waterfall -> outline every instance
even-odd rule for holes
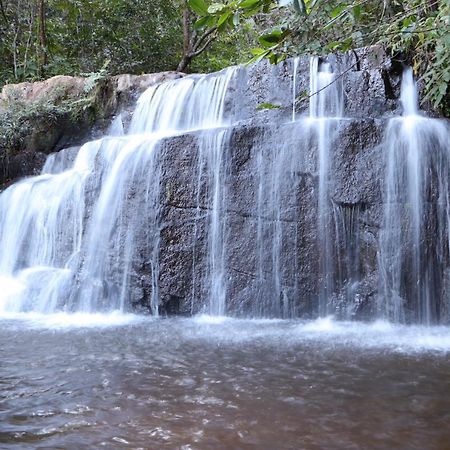
[[[333,262],[334,255],[333,242],[334,231],[333,222],[333,211],[330,198],[329,187],[331,150],[343,112],[343,97],[342,86],[330,62],[314,57],[309,62],[309,88],[310,100],[308,116],[296,116],[295,103],[297,88],[297,72],[300,62],[299,58],[294,59],[292,81],[292,118],[288,131],[272,138],[269,133],[255,143],[258,153],[255,170],[258,174],[256,195],[257,200],[256,215],[256,293],[257,299],[250,311],[254,316],[277,317],[291,317],[297,314],[295,303],[306,295],[297,269],[304,250],[299,246],[304,239],[303,218],[292,216],[299,202],[318,202],[317,223],[319,241],[317,245],[320,261],[319,303],[315,298],[314,314],[326,315],[332,312],[328,305],[333,292],[336,268]],[[315,189],[310,179],[297,177],[303,170],[310,147],[316,149],[315,171],[318,179],[318,194],[315,199],[311,194]],[[252,242],[254,237],[247,234],[246,239]],[[299,189],[302,195],[309,199],[299,197]]]
[[[337,74],[333,72],[330,62],[323,61],[318,57],[312,57],[310,65],[310,108],[309,113],[311,118],[341,118],[343,115],[343,96],[342,87],[339,81],[336,77]]]
[[[188,76],[148,88],[139,98],[128,128],[118,114],[103,138],[49,156],[40,175],[19,181],[0,194],[0,312],[95,312],[141,310],[157,315],[171,302],[183,303],[183,312],[260,317],[312,317],[334,315],[349,320],[367,305],[367,317],[380,317],[399,322],[436,323],[450,321],[450,172],[449,127],[446,121],[426,117],[419,109],[417,88],[410,68],[403,75],[400,99],[403,115],[380,121],[367,116],[349,117],[348,98],[349,81],[342,82],[345,63],[333,57],[296,58],[291,65],[281,65],[261,74],[258,69],[230,68],[216,74]],[[361,168],[377,180],[368,187],[353,174]],[[280,94],[273,89],[272,76],[276,71],[287,92]],[[309,90],[309,107],[297,102],[297,93]],[[364,143],[375,147],[360,149],[358,133],[370,133]],[[372,194],[344,191],[358,189],[361,184],[376,192]],[[261,111],[262,100],[278,106],[270,111]],[[366,170],[369,164],[377,165],[377,173]]]
[[[199,149],[196,205],[197,209],[194,232],[193,273],[193,282],[192,303],[200,301],[204,307],[204,311],[211,315],[224,315],[226,311],[227,276],[226,257],[227,226],[226,209],[227,194],[226,189],[227,163],[227,147],[229,134],[226,128],[203,133],[199,142]],[[198,230],[201,219],[200,214],[203,208],[206,217],[205,223],[207,236],[206,259],[207,266],[204,274],[207,275],[196,281],[196,248]],[[200,289],[196,291],[196,284],[201,284]],[[200,197],[203,189],[204,198]]]
[[[427,324],[443,320],[448,312],[448,278],[445,261],[449,252],[450,224],[449,182],[450,176],[449,128],[444,121],[424,117],[418,109],[417,90],[411,69],[406,69],[403,75],[401,92],[402,116],[391,119],[388,125],[384,142],[387,164],[385,184],[385,197],[383,227],[380,236],[379,262],[381,274],[381,295],[379,301],[379,307],[383,315],[396,321],[418,322]]]
[[[191,130],[206,129],[227,125],[226,98],[227,89],[238,68],[232,68],[210,76],[192,76],[151,87],[140,97],[128,133],[124,136],[121,117],[116,118],[109,131],[111,136],[85,144],[81,149],[69,149],[49,157],[41,175],[18,182],[0,195],[0,278],[3,290],[0,294],[0,311],[32,311],[48,313],[61,310],[91,312],[96,311],[125,310],[135,301],[134,290],[143,289],[133,270],[138,252],[146,252],[145,266],[151,280],[151,292],[146,294],[151,312],[158,315],[159,226],[158,222],[160,166],[158,162],[158,149],[163,138]],[[200,136],[212,176],[213,201],[210,225],[211,231],[210,255],[211,261],[211,313],[224,314],[224,278],[221,216],[223,209],[221,187],[222,147],[224,139],[209,136]]]
[[[293,61],[293,78],[292,99],[292,122],[295,122],[296,118],[296,111],[297,91],[297,75],[298,67],[300,59],[297,56]]]
[[[311,59],[310,72],[310,107],[309,112],[310,116],[309,123],[317,139],[319,183],[318,192],[318,215],[320,276],[319,313],[322,317],[334,311],[328,307],[335,289],[335,272],[333,252],[332,248],[333,244],[332,238],[333,222],[330,194],[329,196],[331,149],[339,124],[339,120],[343,115],[343,99],[342,88],[329,62],[321,62],[317,56]]]

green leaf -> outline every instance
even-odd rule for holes
[[[260,3],[260,0],[245,0],[239,3],[239,7],[244,9],[246,8],[250,8],[255,6]]]
[[[197,14],[200,16],[206,16],[208,13],[208,7],[205,1],[203,0],[188,0],[189,7]]]
[[[213,18],[209,16],[205,16],[196,21],[194,25],[194,29],[199,30],[206,28],[206,27],[211,26],[211,22],[215,22]]]
[[[359,5],[357,5],[353,7],[352,11],[353,17],[356,20],[354,21],[359,21],[359,20],[361,17],[361,6]]]
[[[337,17],[345,10],[346,6],[344,5],[340,5],[335,8],[334,9],[331,13],[331,18],[333,19]]]
[[[405,18],[402,22],[403,28],[407,28],[416,21],[414,19],[411,15],[410,17]]]
[[[272,52],[269,50],[262,49],[258,48],[254,48],[256,49],[251,49],[251,53],[255,56],[253,58],[248,61],[247,65],[254,63],[258,63],[260,61]]]
[[[222,3],[213,3],[207,8],[207,12],[210,14],[216,14],[223,11],[225,9],[225,5]]]
[[[259,56],[264,53],[266,52],[266,50],[262,48],[253,48],[249,50],[251,51],[250,52],[255,56]]]
[[[271,33],[263,35],[258,38],[259,41],[262,46],[268,48],[273,46],[279,43],[284,37],[284,33],[279,30],[275,30],[271,32]]]
[[[219,21],[218,19],[217,25],[219,28],[224,24],[225,24],[227,20],[231,17],[231,11],[228,11],[226,12],[220,16]]]
[[[256,109],[258,110],[262,110],[277,109],[281,108],[281,105],[271,104],[273,103],[265,102],[267,103],[262,103],[257,105]]]
[[[333,51],[339,48],[341,44],[341,42],[339,41],[333,41],[327,44],[327,48],[331,51]]]
[[[353,45],[353,41],[352,37],[350,37],[341,42],[340,49],[340,51],[345,52],[351,49]]]

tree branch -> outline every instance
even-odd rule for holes
[[[185,4],[183,12],[183,51],[185,55],[189,52],[190,42],[190,11],[186,1]]]
[[[196,53],[203,42],[207,38],[212,34],[217,31],[217,27],[213,27],[205,32],[198,40],[194,45],[192,51],[193,49],[193,53]],[[212,36],[212,38],[208,39],[208,45],[202,47],[203,48],[202,52],[204,49],[203,47],[207,48],[206,47],[215,39],[216,36]]]
[[[207,47],[213,42],[216,37],[215,35],[211,35],[210,37],[201,48],[190,54],[191,59],[192,58],[197,56],[207,49]]]

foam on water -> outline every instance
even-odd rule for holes
[[[0,313],[0,323],[3,321],[12,321],[26,328],[59,329],[65,329],[67,330],[81,328],[100,328],[124,326],[128,326],[142,322],[150,319],[146,316],[130,314],[125,314],[119,311],[112,311],[114,312],[104,314],[98,313],[66,313],[62,312],[50,314],[46,314],[31,312],[26,313],[22,312],[16,313],[10,313],[6,312]]]
[[[215,316],[211,315],[201,314],[202,315],[198,315],[193,318],[194,322],[200,324],[222,324],[233,320],[232,318],[225,316]]]
[[[220,316],[204,314],[199,314],[188,320],[193,322],[197,324],[224,324],[228,323],[232,326],[236,326],[240,323],[256,325],[262,325],[282,323],[288,323],[288,321],[281,319],[275,318],[277,319],[266,318],[256,319],[252,319],[236,318],[228,316]]]
[[[313,321],[297,325],[293,337],[302,340],[315,340],[329,342],[339,346],[350,346],[365,349],[384,349],[404,353],[409,353],[435,351],[449,353],[450,349],[450,331],[449,327],[437,326],[432,327],[394,324],[389,322],[380,320],[370,323],[343,321],[336,321],[331,316]]]
[[[381,320],[368,323],[336,320],[330,316],[311,321],[271,319],[239,319],[201,315],[183,321],[183,334],[188,340],[190,336],[219,342],[223,344],[234,344],[258,342],[264,346],[282,348],[297,346],[305,348],[318,345],[328,349],[331,345],[335,349],[353,348],[357,350],[368,350],[409,354],[429,352],[450,353],[450,328],[442,326],[401,325]],[[215,325],[212,329],[209,325]]]
[[[379,320],[371,323],[344,321],[336,320],[330,316],[311,321],[274,319],[244,319],[221,316],[200,315],[189,318],[168,318],[164,319],[123,313],[116,311],[109,313],[64,313],[44,314],[32,312],[26,313],[0,313],[0,328],[56,330],[69,333],[78,329],[89,329],[94,332],[110,327],[144,326],[147,334],[172,334],[174,329],[184,341],[203,340],[223,346],[246,345],[256,344],[271,349],[276,348],[280,350],[295,347],[301,348],[305,351],[317,351],[317,347],[325,349],[366,351],[408,354],[433,353],[446,355],[450,353],[450,328],[441,326],[401,325]]]

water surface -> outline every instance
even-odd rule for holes
[[[191,319],[158,319],[118,315],[55,315],[17,314],[2,317],[0,324],[0,448],[67,449],[95,448],[192,449],[449,449],[450,438],[450,328],[393,326],[387,323],[359,324],[322,319],[312,322],[269,320],[250,321],[202,316]]]

